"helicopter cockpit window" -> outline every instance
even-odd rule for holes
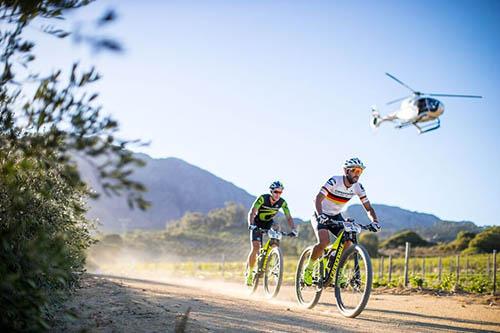
[[[419,113],[430,112],[434,112],[438,110],[439,106],[439,101],[435,99],[431,98],[421,98],[414,102],[417,108]]]
[[[422,99],[418,99],[415,103],[417,107],[419,113],[429,112],[428,106],[427,99],[425,98],[420,98]]]
[[[427,100],[427,104],[430,111],[433,112],[437,111],[439,107],[439,101],[435,99],[431,98],[428,98]]]

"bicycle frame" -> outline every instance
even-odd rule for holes
[[[273,246],[279,246],[280,241],[277,239],[272,238],[268,238],[268,239],[264,245],[262,247],[262,240],[261,243],[261,248],[259,252],[258,261],[258,269],[257,274],[262,274],[262,271],[263,273],[265,267],[267,267],[267,261],[269,257],[270,251]]]
[[[320,279],[319,283],[320,287],[326,286],[335,280],[335,275],[344,249],[344,245],[346,241],[350,241],[355,244],[357,243],[357,238],[355,233],[349,232],[342,230],[335,241],[331,244],[325,248],[323,255],[319,258],[320,270]],[[336,251],[335,255],[332,259],[332,252]],[[355,266],[358,265],[356,257],[355,259]]]

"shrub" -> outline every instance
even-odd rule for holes
[[[500,226],[496,226],[487,229],[484,231],[478,234],[471,240],[467,249],[467,253],[484,253],[491,252],[494,250],[500,250]]]
[[[428,242],[422,238],[415,231],[406,230],[395,234],[383,242],[382,241],[381,247],[390,249],[391,248],[404,247],[406,242],[408,242],[414,247],[420,247],[430,246],[433,244]]]

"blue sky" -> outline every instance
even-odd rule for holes
[[[113,7],[120,17],[106,32],[123,42],[126,52],[118,56],[91,53],[84,47],[34,34],[40,56],[37,63],[45,69],[68,66],[75,60],[96,65],[104,77],[97,87],[104,109],[120,120],[123,137],[152,141],[150,146],[140,150],[156,157],[179,157],[236,184],[255,195],[265,192],[270,182],[278,178],[285,183],[285,196],[294,215],[304,218],[311,216],[313,198],[326,179],[341,172],[341,165],[346,158],[357,156],[368,166],[361,179],[371,201],[434,214],[448,220],[471,220],[479,224],[499,224],[495,208],[500,197],[499,163],[500,106],[500,1],[422,1],[418,2],[384,1],[99,1],[84,10],[70,21],[88,20]],[[479,94],[486,97],[481,100],[442,98],[446,107],[439,130],[419,136],[414,129],[396,130],[385,123],[375,134],[369,126],[370,105],[377,104],[383,114],[396,106],[386,107],[384,102],[406,95],[407,90],[385,76],[389,71],[414,88],[425,92]]]

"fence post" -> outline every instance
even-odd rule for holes
[[[493,250],[493,295],[497,294],[496,293],[496,268],[497,270],[496,263],[496,255],[497,251],[495,250]]]
[[[438,260],[438,277],[439,283],[441,283],[442,273],[442,257],[440,256]]]
[[[223,252],[222,257],[222,268],[221,266],[222,274],[222,278],[224,281],[225,277],[225,255]]]
[[[388,283],[392,282],[391,281],[392,275],[392,255],[390,255],[389,258],[388,279]]]
[[[457,288],[459,284],[460,272],[460,257],[458,254],[456,257],[456,286]]]
[[[424,281],[425,279],[425,257],[426,256],[422,257],[422,277]]]
[[[384,262],[384,258],[382,255],[379,262],[379,280],[382,280],[383,278]]]
[[[404,274],[404,286],[407,287],[408,285],[408,268],[410,252],[410,243],[406,241],[405,261]]]
[[[491,270],[490,267],[491,263],[490,265],[490,256],[488,253],[487,258],[487,273],[488,279],[490,278],[490,274]]]
[[[466,262],[465,269],[465,273],[466,277],[468,275],[469,267],[469,258],[470,257],[466,256]]]

